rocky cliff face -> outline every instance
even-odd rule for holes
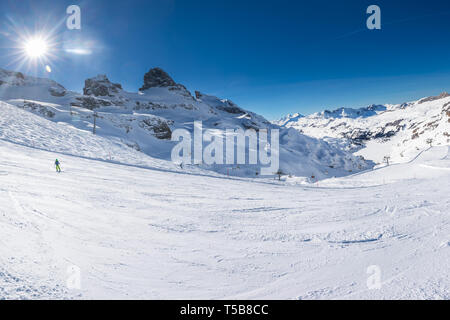
[[[166,88],[171,91],[175,93],[179,94],[191,99],[194,99],[191,94],[184,85],[176,83],[165,71],[160,68],[156,67],[149,70],[144,76],[144,81],[143,86],[138,90],[142,91],[140,92],[155,88]]]
[[[112,97],[117,94],[122,90],[122,86],[120,84],[112,83],[109,80],[105,75],[99,75],[95,77],[85,80],[85,85],[83,89],[84,95],[93,95],[97,97]]]
[[[144,90],[155,87],[166,87],[175,86],[176,84],[174,80],[163,70],[159,68],[152,68],[151,70],[144,75],[144,84],[139,90],[143,91]]]

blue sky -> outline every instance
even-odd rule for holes
[[[433,0],[423,1],[390,0],[300,1],[201,0],[79,1],[2,0],[0,4],[0,67],[51,78],[72,90],[81,91],[86,78],[102,73],[107,74],[112,81],[121,83],[126,90],[135,91],[142,85],[143,75],[152,67],[159,66],[166,70],[176,81],[185,85],[191,90],[197,90],[233,100],[241,106],[273,119],[295,112],[307,114],[324,109],[330,109],[342,106],[356,107],[374,103],[399,103],[450,90],[450,2]],[[49,75],[42,65],[31,67],[18,61],[12,62],[16,49],[17,34],[26,30],[31,33],[53,30],[52,36],[55,46],[48,63],[53,70]],[[81,7],[82,29],[68,31],[65,26],[66,7],[74,3]],[[371,31],[366,28],[366,8],[373,3],[381,7],[382,29]],[[71,54],[62,50],[67,44],[86,47],[92,52],[88,55]]]

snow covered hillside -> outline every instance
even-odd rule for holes
[[[26,76],[20,73],[0,70],[0,100],[59,124],[63,123],[87,132],[92,132],[95,118],[97,135],[128,146],[160,160],[171,160],[171,151],[176,143],[170,140],[173,130],[181,128],[193,131],[194,121],[202,121],[203,129],[214,129],[216,136],[225,138],[225,129],[253,129],[257,131],[261,129],[280,129],[255,113],[242,109],[231,101],[204,94],[196,91],[194,96],[182,85],[176,83],[169,75],[159,68],[153,68],[145,75],[143,85],[137,93],[125,92],[120,84],[113,83],[103,74],[85,81],[83,94],[69,91],[54,81]],[[295,130],[281,129],[280,136],[280,168],[287,174],[308,177],[313,175],[319,179],[335,176],[340,176],[370,168],[373,164],[329,144],[325,141],[300,134]],[[209,165],[202,163],[200,168],[234,176],[256,177],[260,168],[253,165]],[[17,117],[16,122],[22,121],[22,117]],[[9,114],[12,122],[15,115]]]
[[[342,108],[332,111],[327,110],[304,117],[298,114],[273,122],[287,128],[294,128],[302,133],[313,137],[325,139],[330,143],[350,151],[357,151],[355,155],[361,155],[368,159],[379,163],[383,162],[384,157],[390,157],[391,162],[407,162],[429,147],[450,145],[450,94],[442,93],[441,95],[399,105],[374,105],[360,109]]]
[[[176,128],[185,127],[191,130],[193,120],[204,120],[205,127],[225,128],[232,126],[276,127],[257,115],[241,109],[228,101],[197,93],[195,98],[159,70],[147,74],[140,93],[127,93],[103,76],[87,80],[83,95],[69,91],[46,79],[29,78],[17,73],[1,72],[0,100],[0,299],[100,299],[104,298],[145,299],[364,299],[450,299],[450,149],[437,139],[406,155],[409,161],[362,171],[368,163],[321,140],[303,135],[293,128],[285,128],[280,132],[281,164],[297,173],[278,180],[250,175],[248,168],[226,177],[219,169],[201,165],[181,167],[169,160],[167,153],[173,144],[166,136]],[[446,129],[448,97],[405,106],[405,127],[385,142],[373,141],[383,146],[418,128],[416,142]],[[390,111],[373,110],[376,115],[364,114],[363,120],[403,112],[401,107]],[[414,113],[427,115],[422,121],[408,122]],[[97,134],[92,134],[93,112],[97,112]],[[53,164],[57,157],[64,172],[56,173]],[[321,174],[320,181],[304,178],[317,171]]]
[[[1,122],[0,146],[0,299],[31,298],[69,299],[116,298],[160,299],[169,298],[197,299],[225,298],[352,299],[357,298],[450,299],[450,198],[450,157],[448,147],[432,147],[413,161],[342,178],[325,180],[315,184],[297,184],[295,180],[247,179],[186,173],[158,168],[123,165],[102,160],[107,154],[106,139],[60,124],[56,124],[22,111],[47,123]],[[141,162],[153,160],[149,157],[117,142],[115,154]],[[374,270],[380,270],[380,289],[366,286]],[[66,286],[74,271],[79,271],[80,287]],[[56,174],[51,165],[56,157],[62,162],[63,172]],[[11,107],[1,106],[2,116]],[[49,140],[46,133],[51,133],[54,138]],[[167,162],[154,165],[172,165]]]

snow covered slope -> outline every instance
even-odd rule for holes
[[[390,157],[391,162],[406,162],[414,158],[417,154],[433,145],[438,146],[450,145],[450,95],[444,93],[438,96],[426,98],[413,102],[396,105],[374,105],[359,109],[342,108],[332,111],[325,111],[304,117],[292,116],[275,122],[287,128],[295,128],[300,132],[318,138],[323,138],[331,143],[351,151],[360,151],[356,153],[381,164],[385,156]]]
[[[153,68],[145,75],[143,87],[138,93],[125,92],[120,84],[112,83],[104,74],[86,80],[83,94],[71,92],[51,80],[28,77],[22,74],[0,70],[0,100],[56,123],[64,123],[82,130],[92,132],[95,117],[97,135],[125,144],[154,158],[162,160],[170,160],[171,151],[175,144],[170,140],[173,130],[181,128],[193,131],[193,121],[202,121],[204,129],[216,129],[216,135],[224,135],[225,129],[274,129],[279,127],[270,123],[261,116],[241,108],[231,101],[195,92],[195,97],[182,85],[176,83],[169,75],[159,68]],[[373,164],[330,145],[324,141],[299,134],[296,130],[280,129],[280,168],[287,174],[309,177],[313,175],[319,179],[335,176],[340,176],[370,168]],[[221,165],[217,166],[202,164],[201,168],[235,176],[255,177],[259,169],[253,165]]]
[[[84,131],[71,129],[68,146],[76,150],[68,150],[57,140],[41,139],[32,126],[14,138],[3,122],[0,145],[0,299],[29,298],[73,299],[114,298],[161,299],[165,298],[204,299],[218,298],[283,299],[386,299],[450,299],[450,293],[450,203],[449,194],[450,168],[448,147],[431,148],[409,164],[401,164],[343,178],[326,180],[316,184],[304,186],[264,179],[244,179],[188,174],[122,165],[67,154],[102,155],[103,141],[97,145]],[[5,141],[19,138],[21,143],[47,148],[46,142],[66,153],[50,152]],[[380,289],[369,289],[367,283],[374,270],[380,270]],[[55,157],[63,163],[63,173],[57,174],[51,166]],[[67,285],[79,271],[80,289]],[[124,153],[134,154],[132,148],[117,146]]]
[[[120,87],[101,77],[94,78],[85,95],[64,91],[64,95],[55,97],[41,81],[23,79],[16,74],[6,74],[25,87],[40,87],[36,94],[51,101],[43,102],[30,95],[17,96],[21,92],[29,94],[31,90],[19,90],[9,83],[0,85],[5,98],[15,105],[0,102],[0,299],[91,299],[95,298],[180,299],[244,298],[253,299],[450,299],[450,197],[450,155],[448,146],[429,146],[407,162],[311,183],[297,177],[284,177],[281,182],[270,178],[227,177],[201,167],[189,166],[182,169],[163,157],[153,157],[128,146],[133,140],[121,132],[126,127],[116,126],[132,123],[132,132],[139,126],[141,116],[174,121],[170,128],[191,124],[185,120],[190,111],[205,116],[205,121],[237,122],[233,116],[220,116],[219,112],[238,112],[234,105],[199,93],[191,104],[198,109],[180,106],[180,101],[186,102],[184,87],[172,83],[164,76],[147,77],[147,87],[157,80],[172,87],[144,88],[140,94],[124,93]],[[324,164],[319,161],[337,150],[320,140],[306,137],[292,128],[283,130],[280,140],[291,157],[282,154],[284,161],[306,160],[298,166],[313,171]],[[150,130],[142,141],[153,140],[155,148],[170,141],[155,136],[165,131]],[[98,118],[100,135],[90,133],[92,116],[91,106],[104,118]],[[53,164],[55,157],[61,161],[63,173],[55,173]],[[374,270],[379,276],[379,289],[371,286]],[[348,157],[348,153],[336,152],[337,160]],[[139,101],[141,112],[128,107]],[[312,154],[318,157],[300,158],[302,154]],[[258,116],[249,115],[253,122],[259,122]],[[287,150],[301,148],[298,155]],[[418,112],[424,112],[422,103],[417,105]],[[209,116],[209,107],[218,115]],[[161,123],[148,121],[153,128]],[[94,96],[95,91],[108,96]]]

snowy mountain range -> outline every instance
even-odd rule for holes
[[[293,128],[304,134],[320,139],[324,139],[330,143],[376,162],[381,163],[386,156],[393,162],[407,162],[429,147],[450,145],[450,96],[447,92],[440,95],[421,99],[417,101],[394,105],[371,105],[360,109],[342,108],[331,111],[327,110],[306,116],[298,114],[289,115],[273,123],[286,128]]]
[[[328,143],[324,140],[306,136],[293,129],[281,127],[268,121],[263,117],[240,107],[231,101],[204,94],[198,91],[193,95],[181,84],[176,83],[166,72],[159,68],[154,68],[145,74],[143,84],[138,92],[126,92],[120,84],[111,82],[105,74],[86,79],[82,94],[67,90],[61,85],[49,79],[27,76],[21,73],[8,71],[0,69],[0,101],[35,114],[49,121],[90,132],[92,133],[95,121],[95,134],[115,140],[156,159],[169,161],[175,142],[171,140],[172,131],[182,128],[192,132],[194,121],[202,121],[203,129],[215,129],[218,135],[225,135],[225,129],[253,129],[257,131],[261,129],[280,129],[280,169],[287,174],[306,177],[314,176],[318,179],[335,176],[342,176],[372,167],[372,163]],[[200,168],[234,176],[256,177],[259,169],[254,165],[211,165],[201,164]],[[18,118],[17,121],[26,121],[26,118]],[[113,152],[110,157],[115,158]]]

